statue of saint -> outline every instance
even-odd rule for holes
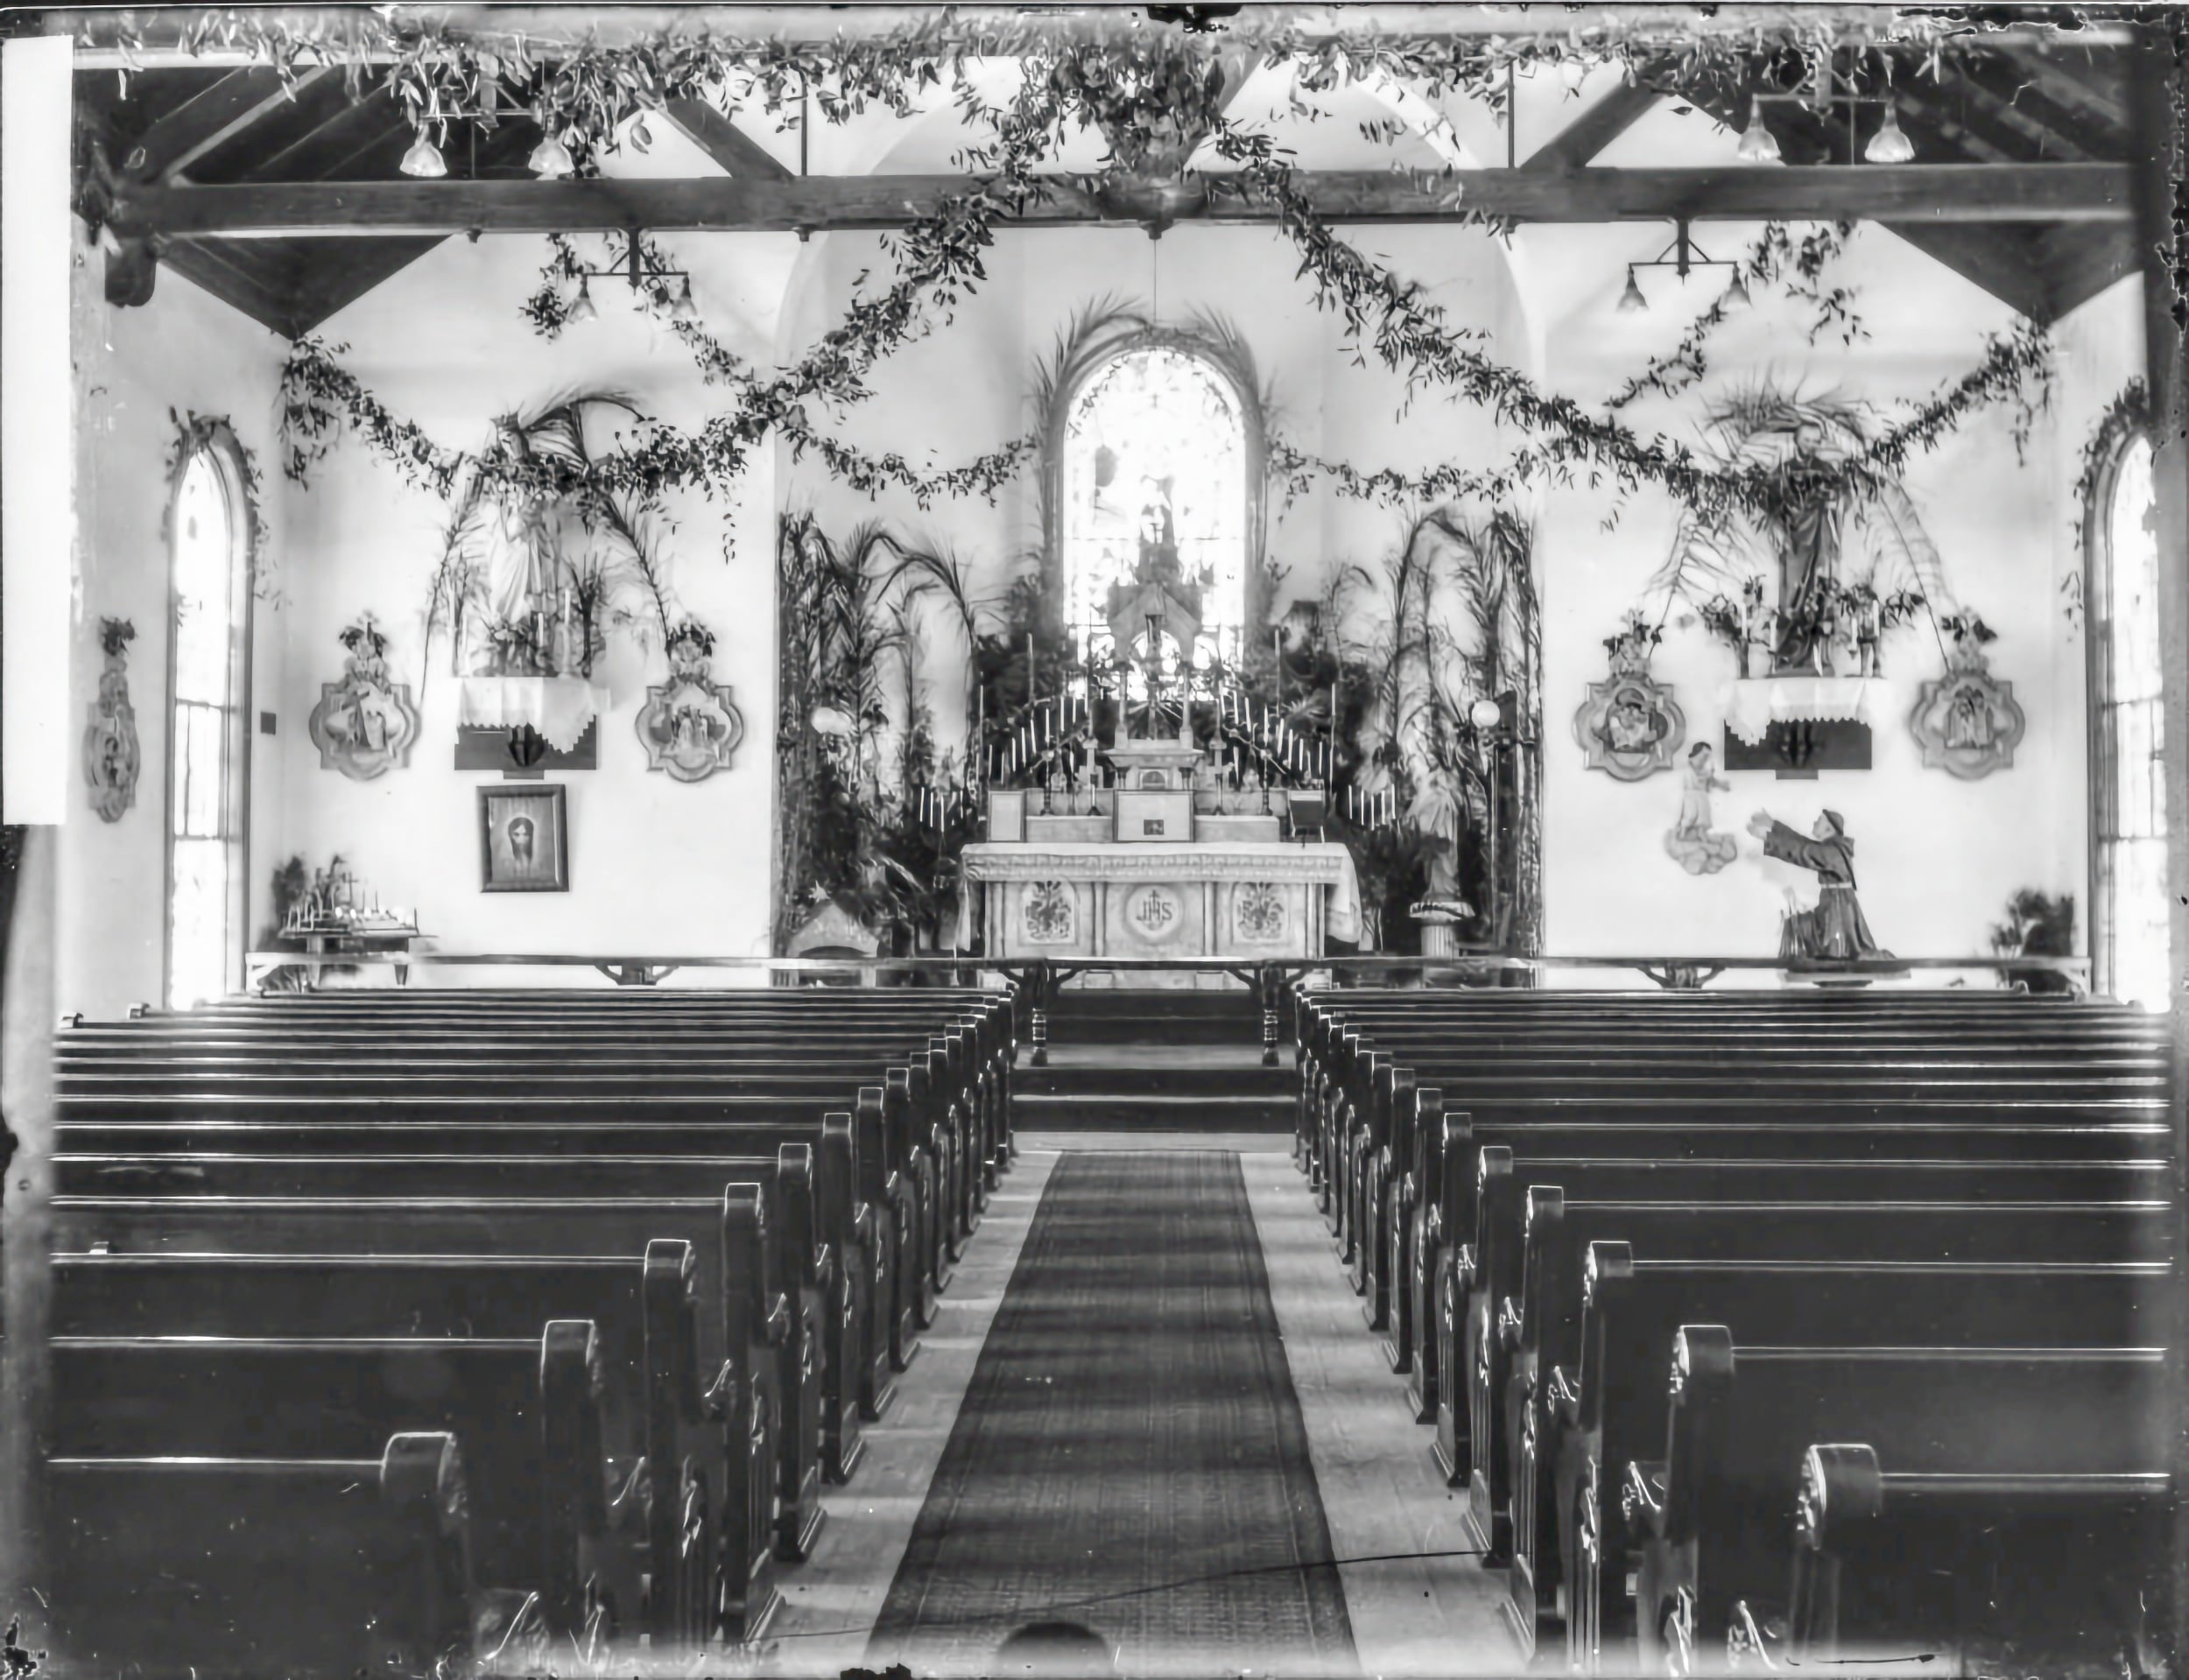
[[[1807,837],[1760,810],[1750,818],[1747,832],[1763,840],[1764,854],[1817,873],[1821,890],[1816,907],[1799,910],[1789,889],[1789,910],[1782,924],[1781,959],[1812,962],[1888,958],[1892,954],[1876,946],[1859,903],[1852,863],[1853,841],[1847,836],[1842,817],[1826,808]]]
[[[1783,524],[1778,600],[1779,635],[1775,657],[1779,670],[1823,670],[1829,611],[1836,598],[1844,510],[1824,453],[1825,429],[1814,420],[1805,419],[1795,429],[1792,448],[1777,469]]]

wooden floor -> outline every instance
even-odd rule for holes
[[[784,1578],[785,1606],[746,1671],[821,1676],[862,1666],[869,1634],[880,1611],[1049,1177],[1062,1149],[1212,1149],[1238,1151],[1334,1545],[1342,1562],[1341,1575],[1362,1672],[1374,1675],[1495,1674],[1511,1670],[1515,1650],[1496,1615],[1503,1582],[1464,1555],[1460,1496],[1443,1487],[1426,1449],[1425,1431],[1412,1423],[1333,1255],[1330,1239],[1289,1161],[1288,1141],[1276,1136],[1086,1133],[1021,1135],[1019,1162],[1002,1184],[888,1416],[867,1431],[868,1452],[855,1485],[823,1494],[828,1518],[812,1560]]]

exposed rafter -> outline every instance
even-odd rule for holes
[[[1587,165],[1663,99],[1663,95],[1643,81],[1624,81],[1600,98],[1526,158],[1522,167],[1534,172],[1568,173]]]
[[[123,186],[113,203],[113,223],[124,233],[181,237],[380,236],[462,232],[530,233],[642,228],[664,231],[813,231],[898,227],[975,186],[964,177],[873,176],[739,181],[734,179],[311,182],[215,186]],[[1421,179],[1383,172],[1311,172],[1296,178],[1318,214],[1337,223],[1446,222],[1470,210],[1522,221],[1600,222],[1626,220],[1834,220],[2124,223],[2129,216],[2126,165],[2080,165],[1581,170],[1566,176],[1524,170],[1462,171]],[[1272,211],[1216,187],[1217,176],[1168,186],[1119,186],[1059,176],[1049,200],[1027,205],[1019,226],[1192,220],[1213,223],[1270,221]]]
[[[671,122],[734,178],[780,180],[794,179],[794,173],[715,107],[698,99],[669,101],[665,109]]]
[[[324,66],[304,70],[289,84],[271,67],[256,67],[231,72],[149,128],[122,163],[123,170],[147,179],[165,179],[186,172],[195,163],[334,72]]]

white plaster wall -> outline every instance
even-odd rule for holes
[[[440,952],[767,955],[775,695],[773,586],[774,460],[763,449],[733,490],[714,500],[691,493],[672,502],[667,568],[678,606],[715,630],[714,678],[731,685],[747,729],[732,769],[691,785],[650,770],[634,728],[649,685],[666,678],[658,629],[645,647],[617,631],[595,675],[609,687],[612,708],[599,722],[599,769],[549,775],[567,788],[571,889],[567,894],[482,893],[475,789],[500,777],[453,770],[458,698],[445,636],[423,655],[425,607],[446,510],[355,441],[345,441],[287,496],[292,527],[314,562],[299,593],[286,706],[301,718],[341,668],[340,629],[370,608],[391,635],[391,663],[419,699],[423,728],[408,766],[362,784],[323,769],[300,729],[288,735],[290,845],[316,868],[339,851],[387,903],[415,906]],[[447,242],[327,324],[324,334],[349,347],[343,359],[382,399],[450,447],[477,447],[496,415],[583,390],[620,390],[649,413],[696,431],[716,405],[681,345],[628,304],[621,281],[594,282],[600,316],[548,344],[517,313],[548,253],[544,240],[504,238]],[[794,239],[757,236],[662,245],[693,268],[695,295],[710,326],[742,353],[766,359]],[[697,174],[709,167],[676,137],[658,135],[651,155],[628,167]],[[472,971],[474,980],[508,981],[506,971]]]
[[[260,467],[266,534],[255,603],[250,712],[250,934],[270,920],[270,873],[285,854],[285,747],[301,732],[304,714],[284,699],[289,615],[282,600],[304,572],[279,496],[272,408],[277,371],[285,347],[278,338],[165,270],[144,308],[112,309],[102,299],[103,257],[79,227],[70,333],[76,379],[77,526],[73,619],[67,655],[71,729],[80,732],[96,697],[103,661],[97,637],[102,616],[126,617],[137,630],[127,660],[142,759],[137,801],[114,825],[90,809],[74,739],[68,751],[72,784],[60,851],[57,995],[60,1009],[112,1019],[137,1002],[164,1003],[168,760],[167,692],[171,629],[167,462],[176,432],[169,411],[226,416]],[[257,734],[259,710],[277,712],[276,737]]]

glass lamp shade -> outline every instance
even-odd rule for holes
[[[563,179],[574,173],[574,163],[566,145],[553,131],[547,131],[528,158],[527,165],[538,177],[551,179]]]
[[[1616,306],[1617,313],[1632,313],[1646,311],[1648,307],[1647,299],[1639,289],[1634,269],[1629,266],[1626,286]]]
[[[1736,267],[1724,294],[1723,302],[1728,310],[1744,309],[1749,306],[1751,299],[1743,274]]]
[[[684,277],[679,292],[669,313],[672,318],[678,320],[688,321],[697,320],[699,313],[693,297],[689,275]]]
[[[1744,163],[1760,163],[1776,161],[1781,155],[1778,142],[1762,121],[1759,102],[1752,101],[1749,123],[1741,137],[1736,150],[1736,157]]]
[[[590,299],[588,281],[581,277],[579,293],[567,312],[567,320],[573,323],[584,323],[595,320],[597,315],[597,308]]]
[[[420,129],[413,144],[405,153],[399,165],[401,172],[416,178],[436,179],[447,176],[447,165],[440,151]]]
[[[1502,710],[1497,701],[1486,696],[1475,700],[1469,709],[1469,720],[1477,729],[1485,731],[1496,728],[1502,720]]]
[[[1869,162],[1883,165],[1904,164],[1911,161],[1914,156],[1913,144],[1898,123],[1896,109],[1890,104],[1887,104],[1883,124],[1865,146],[1864,156]]]

